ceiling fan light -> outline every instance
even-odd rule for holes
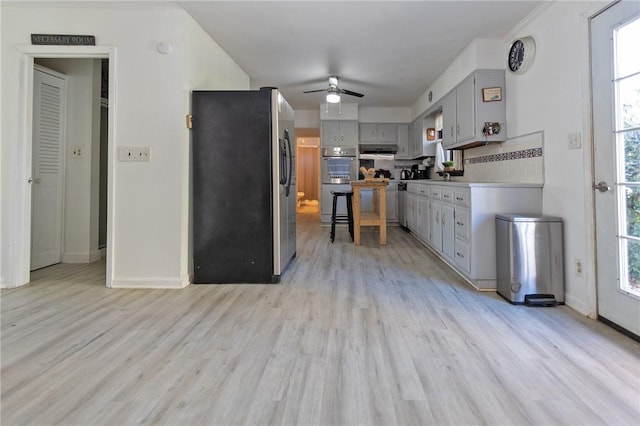
[[[340,101],[340,95],[335,93],[328,93],[326,96],[326,101],[329,103],[339,103]]]

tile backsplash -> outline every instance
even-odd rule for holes
[[[543,132],[537,132],[510,139],[504,142],[491,144],[471,149],[465,150],[465,167],[464,176],[456,179],[466,181],[496,182],[533,183],[544,183],[543,155],[544,151],[544,139]]]

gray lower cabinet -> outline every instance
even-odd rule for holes
[[[407,207],[408,227],[415,237],[437,254],[451,267],[463,276],[479,290],[496,290],[496,276],[495,215],[506,213],[541,213],[542,201],[542,185],[528,184],[440,182],[409,182],[407,189]]]

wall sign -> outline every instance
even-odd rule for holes
[[[483,88],[482,91],[483,98],[483,102],[499,101],[503,100],[502,99],[501,87],[492,87],[490,88]]]
[[[86,46],[86,45],[95,46],[95,36],[91,35],[73,35],[51,34],[31,34],[31,43],[34,45],[64,45],[75,46],[79,45]]]

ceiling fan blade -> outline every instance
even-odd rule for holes
[[[364,97],[364,94],[359,93],[355,92],[345,89],[339,89],[341,93],[348,95],[359,97]]]
[[[302,93],[308,93],[323,92],[328,90],[326,89],[318,89],[320,90],[315,90],[305,91]]]

